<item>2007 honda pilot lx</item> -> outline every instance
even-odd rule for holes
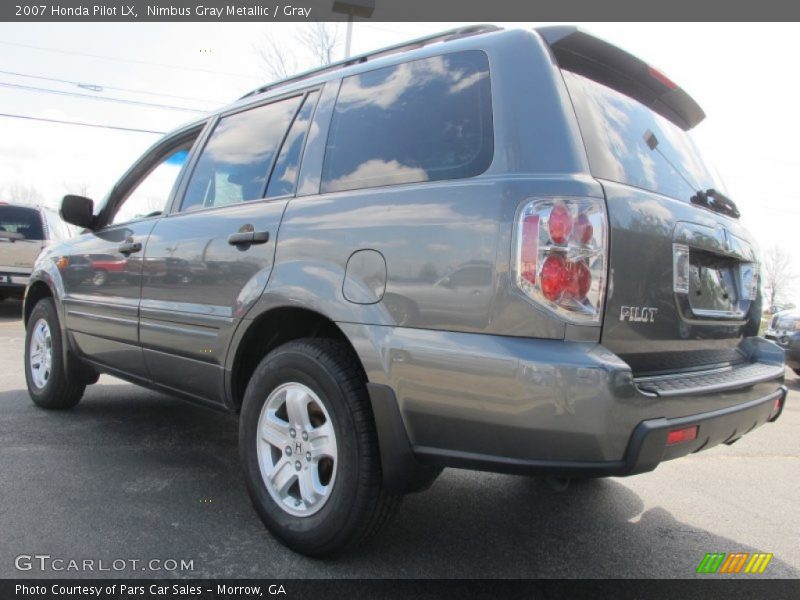
[[[85,228],[83,235],[45,249],[36,264],[23,309],[28,334],[24,363],[30,396],[42,408],[67,408],[77,404],[86,386],[105,373],[240,414],[240,451],[250,495],[264,523],[291,548],[312,555],[330,554],[365,538],[390,516],[404,493],[425,489],[445,467],[575,478],[633,474],[653,469],[662,461],[734,440],[780,415],[785,398],[783,350],[757,335],[760,313],[758,264],[753,241],[685,133],[705,116],[690,96],[660,72],[610,44],[568,26],[527,31],[481,26],[446,33],[347,60],[254,91],[219,113],[181,128],[156,144],[128,171],[96,209],[90,199],[67,195],[61,209],[64,220]],[[100,286],[70,274],[77,257],[96,254],[124,261],[123,275]]]

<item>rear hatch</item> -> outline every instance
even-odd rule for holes
[[[601,340],[602,344],[623,358],[637,375],[650,375],[736,364],[747,359],[739,349],[741,338],[757,333],[760,316],[757,267],[752,238],[739,222],[736,206],[723,195],[721,186],[708,169],[686,131],[705,118],[702,110],[684,91],[659,72],[624,51],[573,28],[540,29],[561,68],[576,113],[593,175],[605,188],[609,221],[609,280]]]
[[[39,210],[28,207],[0,204],[0,278],[6,279],[17,274],[24,275],[29,275],[37,258],[45,243],[44,230]]]

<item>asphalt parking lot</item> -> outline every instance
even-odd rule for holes
[[[20,305],[6,300],[0,308],[0,577],[265,577],[270,578],[371,577],[691,577],[706,552],[769,552],[775,555],[764,574],[746,577],[799,577],[800,566],[800,379],[788,370],[789,401],[780,421],[757,430],[733,446],[723,446],[660,466],[655,472],[634,477],[583,482],[559,493],[539,479],[446,470],[428,492],[407,497],[396,522],[368,547],[335,560],[309,560],[283,548],[263,527],[250,506],[238,463],[236,419],[103,376],[73,411],[57,413],[36,409],[28,399],[23,372],[24,331],[18,316]],[[123,570],[81,572],[17,570],[14,560],[20,555],[46,555],[67,560],[126,561]],[[193,570],[155,571],[141,565],[151,560],[191,560]]]

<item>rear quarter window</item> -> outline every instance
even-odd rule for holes
[[[348,77],[343,80],[334,111],[325,154],[321,191],[326,192],[417,182],[464,178],[478,175],[487,169],[493,156],[492,110],[488,59],[482,51],[461,52],[413,61]]]

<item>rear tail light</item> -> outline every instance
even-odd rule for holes
[[[533,301],[553,311],[567,321],[579,323],[595,323],[600,321],[605,290],[607,262],[607,225],[604,202],[600,199],[558,198],[533,200],[523,207],[517,223],[516,243],[515,278],[518,287]]]

